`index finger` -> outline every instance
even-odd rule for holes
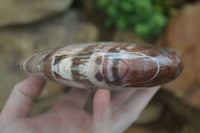
[[[20,117],[27,117],[29,114],[30,113],[33,102],[40,94],[45,85],[45,81],[44,79],[33,76],[30,76],[30,77],[19,83],[14,87],[3,110],[2,109],[1,117],[4,118],[8,119],[12,119]]]

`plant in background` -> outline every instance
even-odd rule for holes
[[[106,21],[106,25],[108,26],[115,25],[119,28],[123,30],[129,29],[132,28],[136,34],[146,39],[151,40],[155,39],[161,35],[168,21],[168,17],[175,11],[173,7],[165,0],[101,0],[98,4],[100,8],[104,9],[108,17]]]

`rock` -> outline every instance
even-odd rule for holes
[[[144,40],[135,34],[133,30],[122,31],[120,30],[116,30],[114,34],[113,41],[120,42],[129,42],[140,43],[144,43]]]
[[[125,133],[153,133],[154,132],[155,133],[155,131],[151,131],[150,129],[142,127],[131,127],[124,132]]]
[[[57,1],[51,0],[32,0],[34,1],[26,0],[1,0],[0,3],[0,26],[6,26],[10,25],[23,24],[32,23],[45,18],[55,15],[64,11],[71,5],[72,1],[73,0],[55,0]]]
[[[83,43],[92,42],[97,40],[99,35],[99,32],[97,28],[94,24],[90,23],[84,23],[80,25],[78,26],[80,26],[78,30],[80,31],[76,31],[76,35],[73,35],[74,38],[72,38],[73,42],[71,43],[81,43],[79,42]]]
[[[161,116],[163,117],[159,119],[162,121],[160,122],[162,126],[163,124],[162,123],[170,123],[166,125],[173,129],[174,127],[174,123],[176,123],[180,127],[179,129],[176,125],[175,128],[179,130],[182,128],[184,128],[184,126],[189,124],[192,127],[199,127],[200,123],[199,119],[200,117],[199,109],[188,104],[185,104],[185,102],[183,102],[183,99],[178,98],[172,95],[172,93],[168,92],[162,88],[161,89],[157,94],[157,98],[156,100],[162,103],[165,107],[164,112]]]
[[[166,46],[172,49],[173,49],[181,55],[183,59],[184,64],[184,68],[182,73],[177,79],[170,83],[165,85],[166,91],[173,93],[176,97],[181,99],[182,101],[200,109],[200,70],[199,72],[200,64],[200,44],[199,46],[200,39],[199,35],[200,31],[200,3],[196,4],[190,5],[185,6],[182,10],[175,15],[170,22],[165,35],[161,40],[159,43],[164,46]]]
[[[90,15],[97,13],[98,9],[98,4],[100,0],[84,0],[80,2],[84,5],[83,6],[85,11],[87,11],[87,13],[92,14]]]
[[[13,86],[18,82],[28,76],[22,73],[21,73],[17,67],[17,62],[21,60],[23,56],[24,57],[30,55],[36,51],[48,48],[54,47],[58,47],[66,45],[75,43],[92,42],[97,41],[99,32],[97,27],[92,23],[87,22],[79,16],[80,12],[74,10],[70,10],[61,16],[55,17],[57,18],[52,18],[46,21],[29,25],[3,28],[0,29],[0,85],[1,83],[0,92],[0,110],[5,102]],[[52,82],[52,83],[48,84],[42,95],[40,98],[42,99],[55,94],[62,90],[62,86]]]
[[[158,105],[154,104],[149,104],[141,113],[139,117],[138,118],[135,123],[138,124],[146,124],[157,121],[160,117],[162,112],[162,108],[163,109],[161,105],[157,104]]]

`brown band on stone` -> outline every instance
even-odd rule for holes
[[[66,55],[63,55],[59,56],[55,56],[55,60],[53,65],[54,65],[58,64],[61,60],[66,58],[68,56]]]
[[[94,51],[93,49],[98,46],[96,45],[92,45],[88,46],[82,50],[77,53],[79,54],[74,55],[74,57],[72,59],[71,71],[72,77],[75,81],[79,81],[84,82],[88,84],[92,84],[89,79],[80,79],[82,78],[86,78],[85,76],[80,73],[80,69],[79,68],[80,64],[84,64],[88,62],[90,58]]]
[[[61,48],[56,48],[54,49],[45,56],[42,61],[43,61],[43,70],[46,77],[50,79],[54,79],[54,77],[52,71],[52,61],[53,63],[52,56]]]

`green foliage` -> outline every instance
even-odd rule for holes
[[[134,29],[135,33],[142,37],[146,39],[154,39],[158,37],[162,34],[163,30],[166,25],[168,21],[168,17],[173,14],[175,10],[170,5],[167,0],[100,0],[99,5],[99,7],[105,11],[108,16],[106,23],[107,26],[115,25],[119,28],[123,30],[130,28]]]

